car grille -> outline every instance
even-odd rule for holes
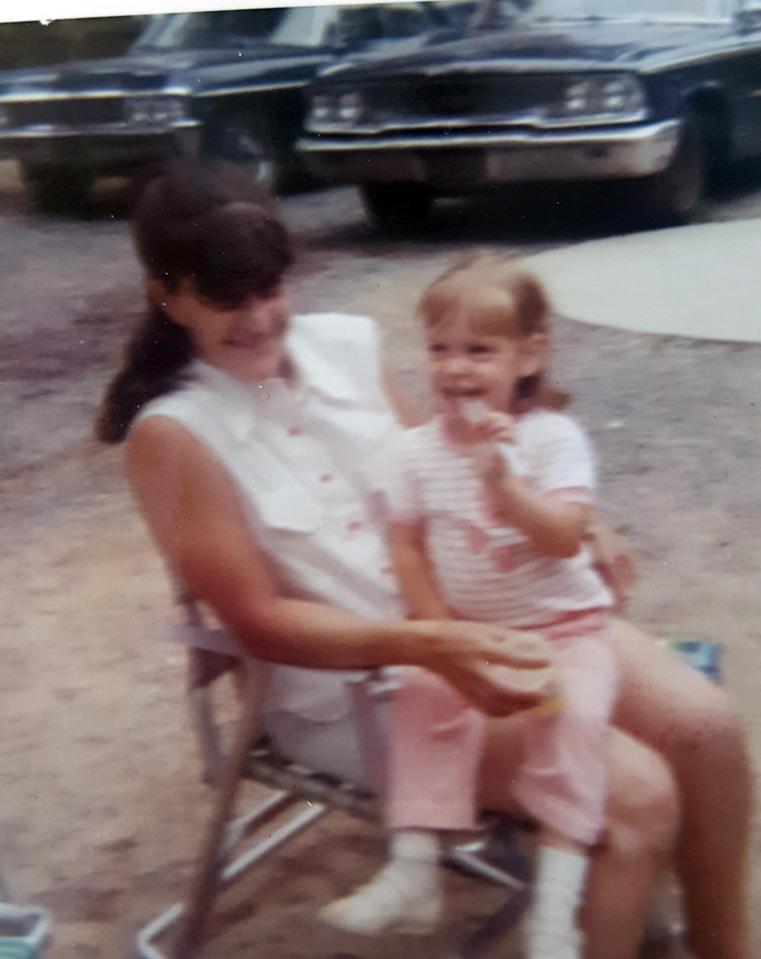
[[[70,99],[17,102],[8,105],[13,126],[46,125],[85,126],[118,122],[123,119],[124,107],[124,100],[119,97],[96,99]]]
[[[470,75],[418,81],[405,81],[392,88],[379,89],[370,95],[371,106],[389,118],[393,115],[408,121],[440,119],[444,121],[460,118],[474,121],[507,120],[514,118],[517,123],[544,105],[559,99],[562,93],[562,79],[554,76],[514,76]]]

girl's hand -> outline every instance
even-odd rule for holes
[[[505,716],[543,703],[554,688],[553,651],[551,645],[540,635],[523,631],[515,631],[498,625],[456,621],[418,624],[436,635],[429,636],[424,648],[429,655],[422,657],[418,664],[437,672],[455,687],[475,707],[490,715]]]
[[[452,427],[454,436],[467,447],[479,477],[488,486],[499,486],[506,481],[511,472],[510,463],[499,449],[497,444],[512,444],[515,439],[515,424],[513,418],[505,413],[491,410],[479,400],[467,401],[452,404]]]
[[[515,439],[515,423],[513,418],[508,414],[497,411],[489,411],[474,422],[470,422],[471,441],[475,443],[513,443]]]
[[[453,438],[458,442],[466,444],[495,443],[513,443],[515,438],[515,428],[514,419],[506,413],[493,410],[483,401],[473,398],[452,398],[442,399],[442,409],[447,426]]]

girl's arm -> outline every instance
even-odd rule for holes
[[[491,490],[496,513],[523,532],[541,552],[557,558],[568,558],[578,554],[586,534],[590,510],[585,504],[565,501],[560,495],[538,491],[519,476],[510,475]]]
[[[522,531],[542,553],[559,558],[570,558],[580,551],[588,529],[590,509],[586,504],[563,497],[563,490],[575,486],[587,486],[591,477],[586,445],[579,429],[562,420],[556,421],[549,436],[551,459],[543,466],[544,491],[511,469],[510,461],[501,454],[498,443],[511,443],[514,439],[514,423],[511,417],[497,412],[491,412],[475,423],[468,423],[466,427],[472,434],[474,462],[484,484],[487,498],[496,519]],[[573,480],[568,483],[570,463]]]
[[[263,555],[251,535],[233,482],[211,453],[176,421],[156,416],[140,423],[132,430],[126,449],[128,475],[134,495],[156,543],[171,569],[177,573],[194,597],[206,602],[253,655],[276,662],[324,668],[363,668],[395,664],[417,664],[439,672],[485,712],[507,714],[517,708],[515,697],[495,684],[481,666],[485,660],[525,666],[545,664],[548,654],[538,642],[532,654],[531,643],[503,628],[480,624],[421,621],[372,622],[327,604],[295,600],[279,595],[268,573]]]
[[[512,472],[495,447],[482,460],[480,466],[489,502],[496,517],[523,532],[542,553],[559,558],[573,557],[580,550],[588,528],[590,509],[586,504],[564,500],[558,492],[544,492],[535,488],[524,478]]]
[[[411,523],[392,522],[389,527],[388,538],[392,562],[402,594],[411,619],[450,619],[450,613],[440,594],[430,562],[425,551],[423,536],[423,522]]]

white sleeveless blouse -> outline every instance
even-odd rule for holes
[[[202,362],[193,362],[187,380],[171,393],[147,403],[136,420],[165,415],[178,421],[214,454],[233,479],[240,492],[247,518],[276,585],[283,596],[334,604],[371,620],[402,618],[404,612],[386,546],[382,521],[362,467],[399,430],[381,387],[379,350],[374,323],[366,317],[335,314],[294,315],[285,347],[296,372],[293,385],[276,378],[251,387]],[[263,711],[286,711],[317,721],[331,721],[346,713],[349,701],[345,687],[352,673],[275,665],[268,667]]]

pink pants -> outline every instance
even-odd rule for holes
[[[527,710],[522,720],[522,758],[513,787],[513,796],[538,822],[581,844],[592,845],[598,838],[603,821],[606,790],[604,739],[613,708],[617,684],[614,654],[607,640],[607,616],[598,612],[572,618],[542,631],[554,644],[563,709],[551,716]],[[387,763],[386,821],[389,828],[469,829],[475,824],[479,767],[487,717],[467,704],[455,690],[437,676],[422,669],[410,668],[393,700]]]

